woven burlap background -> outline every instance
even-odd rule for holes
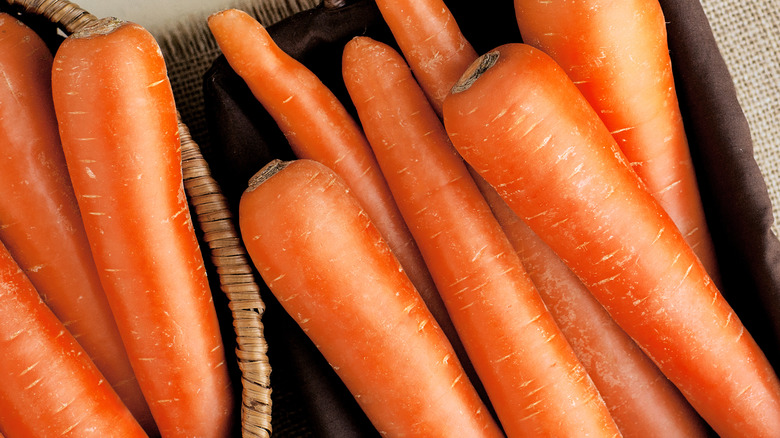
[[[780,2],[773,0],[701,0],[724,58],[733,77],[740,103],[749,123],[754,144],[754,155],[767,183],[775,214],[773,231],[779,235],[778,219],[780,215],[780,103]],[[190,15],[182,21],[156,33],[168,63],[169,73],[183,121],[190,127],[193,137],[206,153],[210,147],[203,107],[202,76],[220,52],[207,29],[205,16]],[[268,25],[295,13],[315,6],[319,0],[236,0],[232,6],[246,10],[255,15],[263,24]],[[300,430],[303,419],[296,410],[300,403],[294,400],[276,399],[274,407],[274,430],[276,436],[308,436]]]
[[[773,0],[746,1],[742,0],[702,0],[703,7],[713,30],[714,35],[734,80],[738,98],[750,126],[754,147],[754,155],[767,183],[775,218],[773,231],[779,235],[780,198],[780,2]]]

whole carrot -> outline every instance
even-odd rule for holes
[[[156,428],[131,367],[93,261],[78,207],[69,178],[60,142],[51,91],[52,56],[42,40],[35,32],[10,15],[0,13],[0,72],[6,80],[0,82],[0,173],[0,239],[29,278],[46,303],[74,336],[135,416],[148,432],[154,433]]]
[[[201,254],[192,223],[183,186],[176,110],[162,55],[152,36],[138,25],[116,20],[101,20],[64,40],[55,57],[52,79],[54,101],[65,156],[95,262],[135,373],[161,433],[165,436],[228,436],[233,425],[233,399],[218,323]]]
[[[402,212],[419,245],[460,336],[508,436],[620,436],[618,430],[596,388],[555,323],[461,159],[454,150],[440,121],[400,55],[386,45],[367,38],[357,37],[346,45],[342,63],[345,82],[368,138]]]
[[[717,283],[718,277],[717,261],[705,217],[677,98],[666,36],[666,28],[663,12],[658,0],[628,0],[624,1],[600,0],[515,0],[515,12],[524,42],[543,50],[561,65],[600,117],[643,182],[671,217]]]
[[[512,209],[569,265],[618,323],[631,336],[721,436],[780,436],[780,382],[761,351],[709,277],[703,266],[667,214],[641,184],[604,125],[562,69],[550,57],[527,45],[509,44],[481,56],[456,85],[444,104],[444,121],[456,149],[493,186]]]
[[[678,390],[617,324],[574,273],[564,263],[503,201],[495,190],[489,186],[480,188],[548,308],[598,389],[624,437],[675,437],[686,438],[707,435],[702,420]]]
[[[44,303],[30,281],[4,246],[0,243],[0,355],[2,362],[0,369],[0,428],[8,437],[134,437],[146,437],[144,431],[75,339]]]
[[[281,50],[273,41],[263,26],[245,12],[229,9],[212,15],[209,19],[209,26],[229,64],[245,81],[252,92],[278,124],[297,157],[316,160],[326,165],[342,177],[358,198],[377,227],[385,238],[435,317],[463,359],[462,348],[433,282],[416,245],[399,211],[380,169],[360,128],[337,99],[310,70]]]
[[[338,176],[320,163],[308,159],[289,162],[272,161],[254,177],[240,202],[239,217],[242,236],[252,260],[273,293],[317,346],[349,389],[379,431],[385,436],[442,436],[499,437],[500,432],[465,375],[452,348],[386,243],[357,199]]]
[[[470,64],[477,58],[477,54],[471,45],[462,34],[458,25],[447,6],[440,0],[377,0],[376,3],[380,11],[420,85],[426,94],[437,113],[441,115],[442,104],[450,89]]]

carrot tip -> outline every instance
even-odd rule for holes
[[[291,161],[284,161],[276,159],[267,164],[248,180],[247,192],[252,191],[258,187],[264,182],[289,165]]]
[[[483,55],[478,58],[468,67],[460,78],[451,89],[451,94],[456,94],[465,91],[483,74],[494,65],[496,64],[500,55],[499,51],[493,51]]]
[[[108,17],[99,19],[92,23],[88,24],[71,35],[70,38],[87,38],[100,35],[106,35],[111,33],[128,22],[114,17]]]

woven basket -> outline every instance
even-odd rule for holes
[[[261,319],[265,308],[246,253],[232,220],[232,216],[220,188],[211,175],[210,169],[202,154],[199,146],[192,138],[187,127],[179,118],[179,130],[181,145],[183,180],[188,199],[194,211],[194,219],[202,234],[202,240],[209,248],[209,257],[215,268],[221,289],[228,299],[237,339],[236,356],[241,373],[242,396],[241,411],[241,429],[243,437],[269,437],[271,433],[271,404],[270,367],[267,356],[267,348]],[[70,34],[99,19],[68,0],[4,0],[10,5],[18,7],[23,13],[38,15],[55,24],[66,34]]]

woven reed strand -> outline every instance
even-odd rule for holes
[[[73,2],[61,0],[6,0],[9,4],[22,6],[24,11],[43,16],[53,23],[61,27],[66,33],[70,34],[75,32],[88,24],[98,20],[95,16],[86,11]]]
[[[212,261],[218,272],[221,288],[230,301],[230,306],[234,319],[234,326],[237,336],[237,353],[242,374],[243,395],[242,400],[242,436],[247,437],[271,437],[271,406],[270,367],[261,319],[265,306],[259,298],[260,289],[254,279],[245,249],[237,235],[226,200],[215,180],[211,177],[208,165],[198,146],[193,140],[186,125],[180,121],[179,129],[182,151],[182,165],[184,185],[195,211],[195,215],[203,232],[203,240],[209,245]]]
[[[262,317],[265,307],[259,295],[259,288],[254,279],[247,255],[232,221],[227,203],[217,183],[211,176],[209,167],[202,155],[199,146],[192,138],[187,127],[179,118],[179,130],[182,154],[182,168],[185,189],[195,211],[195,217],[203,233],[203,238],[209,247],[212,261],[216,267],[222,291],[228,296],[237,338],[237,356],[242,376],[242,403],[241,416],[242,436],[250,438],[269,438],[272,432],[271,421],[272,408],[270,378],[271,369],[267,356],[267,346],[263,332]],[[72,34],[99,19],[68,0],[7,0],[7,4],[21,6],[25,12],[42,16],[63,29],[68,34]]]

